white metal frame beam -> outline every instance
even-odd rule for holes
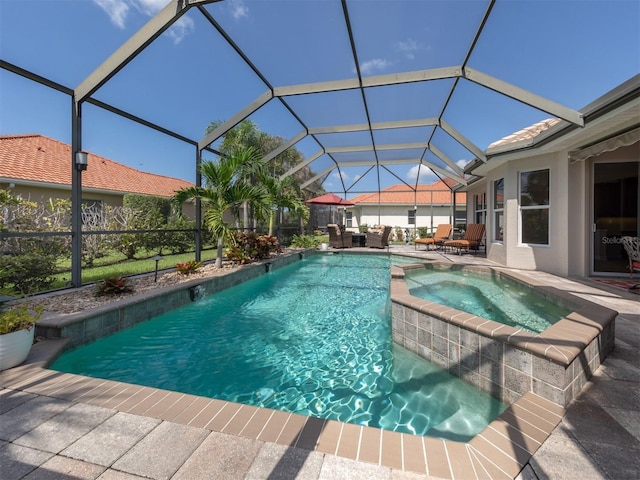
[[[282,180],[287,177],[298,171],[315,160],[321,156],[325,153],[322,149],[313,155],[308,157],[286,172],[279,178]]]
[[[472,82],[509,97],[537,109],[565,120],[573,124],[583,127],[584,123],[583,115],[579,112],[537,95],[474,69],[464,67],[464,78]]]
[[[217,2],[222,0],[171,0],[169,4],[154,16],[98,67],[75,88],[74,92],[76,101],[81,102],[85,100],[122,69],[193,6]]]
[[[320,178],[324,176],[328,176],[329,172],[330,173],[338,167],[334,166],[331,166],[326,169],[322,172],[316,175],[312,178],[308,180],[301,185],[301,188],[305,188]]]
[[[249,116],[273,98],[272,90],[268,90],[228,120],[224,122],[198,142],[199,149],[202,150],[240,123]]]

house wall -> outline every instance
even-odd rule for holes
[[[474,219],[473,196],[486,191],[488,200],[488,207],[486,225],[487,258],[500,264],[513,268],[541,270],[560,275],[569,275],[569,243],[573,246],[575,235],[567,228],[569,224],[569,199],[582,194],[579,188],[572,192],[568,192],[569,176],[569,164],[567,152],[559,152],[510,161],[491,171],[483,181],[477,182],[468,190],[468,222],[472,223]],[[549,169],[550,177],[550,206],[549,245],[538,246],[520,243],[519,177],[522,171]],[[493,183],[500,178],[504,178],[504,241],[495,240],[494,229],[494,220]],[[575,228],[584,228],[574,219],[570,225]],[[575,262],[576,253],[571,256]],[[576,270],[575,264],[571,269]]]
[[[50,200],[63,199],[71,199],[71,189],[67,186],[44,188],[38,185],[13,183],[15,184],[10,190],[12,195],[21,196],[23,199],[39,203],[47,204]],[[124,193],[115,193],[111,194],[104,192],[100,192],[88,190],[83,190],[82,197],[82,201],[98,201],[105,205],[116,207],[121,207],[123,204]],[[193,220],[195,217],[195,205],[186,202],[183,206],[183,213]],[[0,182],[0,189],[9,190],[10,183]]]
[[[14,187],[9,191],[14,195],[23,197],[23,199],[39,203],[47,203],[51,200],[60,199],[71,199],[71,191],[69,187],[64,186],[49,188],[44,188],[35,185],[19,184],[14,184]],[[105,204],[116,206],[122,206],[122,194],[116,194],[112,195],[103,193],[84,191],[82,196],[83,200],[88,200],[101,201]],[[7,189],[10,184],[0,184],[0,188]]]
[[[377,205],[367,206],[366,205],[353,208],[353,224],[350,230],[357,231],[359,226],[364,224],[371,226],[379,224],[390,225],[394,227],[416,229],[420,227],[428,227],[435,231],[439,223],[453,223],[453,211],[451,205],[418,205],[416,213],[416,225],[408,225],[408,212],[413,209],[413,205],[391,206],[381,205],[379,208]],[[464,211],[465,205],[456,206],[459,211]]]

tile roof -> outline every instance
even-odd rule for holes
[[[451,204],[451,193],[449,185],[457,183],[453,181],[444,181],[440,180],[431,184],[423,185],[418,185],[415,195],[411,188],[400,184],[391,186],[380,191],[380,198],[378,198],[378,193],[363,194],[349,200],[359,205],[371,205],[376,204],[395,205],[440,205]],[[457,193],[456,203],[461,204],[466,204],[466,193]]]
[[[556,118],[548,118],[502,138],[490,144],[488,148],[515,143],[526,140],[530,140],[534,138],[550,128],[560,122],[560,119]]]
[[[45,185],[71,185],[71,145],[37,134],[27,134],[25,135],[10,135],[0,136],[0,178],[11,180],[35,182]],[[90,153],[88,157],[89,168],[82,175],[83,188],[87,188],[108,191],[143,194],[170,197],[180,188],[193,186],[192,183],[179,179],[140,171],[109,159]]]

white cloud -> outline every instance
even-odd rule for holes
[[[336,169],[331,175],[331,177],[337,180],[348,181],[349,179],[349,175],[342,170],[340,170]]]
[[[177,45],[183,38],[194,30],[195,26],[193,20],[188,17],[184,16],[174,23],[170,29],[166,32],[168,36],[172,38]]]
[[[126,21],[133,7],[144,15],[149,17],[153,16],[168,4],[170,0],[93,0],[94,3],[107,13],[112,23],[121,29],[126,28]],[[177,44],[187,35],[193,31],[195,27],[192,19],[188,17],[184,16],[177,20],[166,33]]]
[[[463,159],[461,159],[456,162],[456,164],[457,166],[464,170],[464,168],[469,162],[470,161]]]
[[[432,183],[438,179],[433,172],[428,167],[416,165],[411,168],[407,174],[408,179],[415,182],[418,176],[418,171],[420,176],[418,183],[425,184]]]
[[[131,0],[134,5],[142,12],[149,16],[153,16],[154,15],[168,4],[170,0]]]
[[[422,50],[427,50],[429,48],[411,38],[406,38],[408,39],[395,42],[394,45],[395,49],[405,56],[405,58],[411,60],[415,59],[415,53]]]
[[[125,22],[130,8],[126,0],[93,0],[95,4],[107,13],[114,25],[121,29],[125,29]]]
[[[245,4],[243,0],[232,0],[228,3],[231,9],[231,14],[233,18],[237,20],[244,17],[248,17],[249,9]]]
[[[368,74],[372,73],[376,71],[382,70],[392,64],[385,59],[373,59],[362,63],[360,66],[360,69],[363,74]]]

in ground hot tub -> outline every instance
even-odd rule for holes
[[[532,284],[530,280],[515,272],[485,267],[431,263],[396,266],[392,268],[391,294],[392,308],[392,329],[394,341],[509,404],[527,392],[532,392],[564,407],[578,395],[587,381],[614,347],[615,319],[617,312],[544,284]],[[568,312],[544,330],[538,333],[498,322],[411,295],[406,280],[406,275],[419,269],[443,270],[448,269],[459,270],[516,283],[531,289]]]

